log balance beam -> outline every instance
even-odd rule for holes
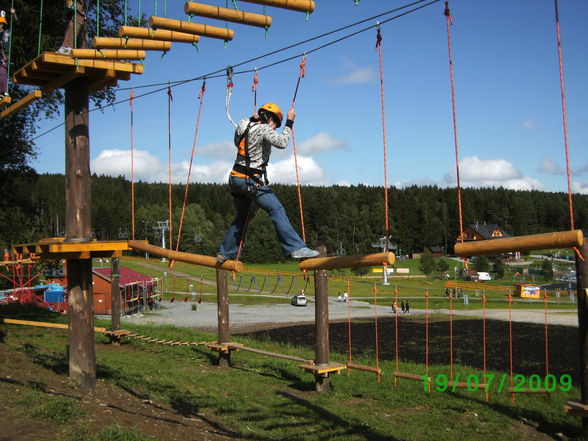
[[[454,248],[456,255],[462,257],[466,257],[493,254],[499,254],[509,252],[539,250],[555,248],[567,248],[580,247],[584,244],[583,232],[580,230],[571,230],[573,231],[556,232],[515,237],[511,237],[487,240],[462,242],[456,244]]]
[[[227,8],[218,7],[216,6],[192,2],[186,2],[185,5],[184,10],[186,14],[227,21],[242,24],[264,28],[269,28],[272,23],[271,17],[264,15]]]
[[[152,16],[149,21],[149,25],[154,28],[180,32],[220,39],[227,41],[232,40],[234,36],[234,31],[230,29],[195,23],[185,21]]]
[[[25,108],[27,106],[33,102],[41,98],[43,94],[41,90],[35,90],[30,93],[15,103],[8,107],[0,113],[0,118],[5,118],[10,116]]]
[[[279,8],[302,12],[313,12],[315,8],[315,4],[314,0],[242,0],[242,1],[250,3]]]
[[[30,326],[41,327],[63,329],[67,329],[69,328],[68,324],[45,322],[31,321],[11,319],[7,318],[3,318],[1,322],[8,324]],[[106,333],[106,328],[100,327],[94,327],[94,332],[102,333]]]
[[[130,38],[119,38],[99,37],[95,37],[93,44],[95,49],[127,49],[144,50],[167,51],[171,50],[171,43],[168,41],[159,41]]]
[[[128,240],[128,246],[134,250],[145,252],[169,259],[171,261],[178,261],[203,266],[231,271],[240,272],[245,268],[242,262],[232,260],[228,260],[221,265],[214,257],[194,254],[170,250],[148,244],[144,241],[132,240]]]
[[[72,49],[71,56],[72,58],[95,59],[134,60],[146,59],[146,51],[142,50],[112,49],[99,50],[95,49]]]
[[[302,261],[299,265],[299,270],[324,270],[344,268],[379,266],[384,264],[389,265],[393,265],[395,262],[395,257],[393,253],[389,252],[387,253],[378,253],[366,255],[339,256],[333,257],[324,257],[312,258]]]
[[[155,30],[143,27],[121,26],[119,29],[119,37],[125,37],[136,38],[148,40],[166,41],[170,42],[193,43],[198,43],[201,37],[197,35],[165,30]]]

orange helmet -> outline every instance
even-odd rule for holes
[[[281,110],[276,104],[272,103],[267,103],[260,107],[259,111],[264,110],[271,113],[272,114],[277,118],[277,127],[280,127],[282,123],[283,118],[283,114]]]
[[[5,17],[4,16],[0,16],[0,23],[6,24],[7,25],[8,23]]]

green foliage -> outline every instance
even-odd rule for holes
[[[485,256],[478,256],[475,261],[474,268],[477,272],[485,272],[489,271],[490,267],[490,264],[488,260]]]
[[[23,393],[20,399],[20,404],[26,407],[26,413],[34,418],[49,419],[58,422],[65,423],[76,417],[82,415],[82,411],[76,408],[76,400],[70,397],[53,395],[37,390],[31,390]]]
[[[434,270],[435,266],[435,261],[433,256],[430,250],[426,249],[420,259],[421,269],[424,274],[428,276],[427,277],[431,275]]]
[[[544,277],[546,281],[552,281],[554,278],[554,273],[553,266],[551,260],[547,259],[543,259],[541,266],[541,269]]]
[[[496,278],[499,279],[505,278],[504,277],[506,273],[506,267],[500,258],[497,258],[494,262],[492,266],[492,271],[496,274]]]
[[[445,259],[441,258],[439,258],[437,264],[437,270],[441,272],[444,272],[448,270],[449,269],[449,265]]]

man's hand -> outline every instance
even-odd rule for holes
[[[294,121],[295,119],[295,113],[294,108],[290,108],[290,109],[287,114],[287,119]]]

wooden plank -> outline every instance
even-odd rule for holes
[[[101,50],[95,49],[73,49],[71,55],[72,58],[95,59],[101,59],[122,60],[127,59],[140,60],[146,58],[146,50],[117,49],[105,49]]]
[[[315,4],[314,0],[240,0],[245,2],[263,5],[267,6],[274,7],[302,12],[313,12],[315,9]]]
[[[227,41],[232,40],[234,36],[234,31],[230,29],[195,23],[179,20],[170,19],[162,17],[156,17],[152,16],[149,22],[150,26],[159,29],[163,29],[182,32],[220,39]]]
[[[136,74],[141,74],[145,70],[141,64],[121,61],[101,60],[88,60],[82,59],[74,60],[68,55],[59,54],[52,52],[46,52],[41,55],[43,63],[70,66],[76,66],[91,67],[91,68],[129,72]]]
[[[393,265],[395,261],[395,257],[393,253],[375,253],[376,254],[346,256],[326,257],[313,258],[305,260],[298,265],[301,270],[337,269],[342,268],[350,268],[370,266],[380,266],[384,264]]]
[[[523,390],[515,390],[514,386],[509,388],[509,393],[514,394],[551,394],[551,392],[546,389],[542,388],[539,389],[534,391],[529,389]]]
[[[394,373],[394,377],[408,379],[412,380],[423,381],[423,379],[424,375],[421,375],[415,374],[396,371]],[[431,382],[431,378],[429,377],[427,382]]]
[[[556,232],[541,234],[476,241],[471,241],[455,244],[454,249],[456,254],[463,257],[476,256],[488,254],[498,254],[512,252],[538,250],[558,248],[569,248],[582,246],[584,242],[583,233],[580,229],[571,231]]]
[[[155,30],[149,28],[126,26],[121,26],[119,29],[119,37],[125,37],[140,38],[140,39],[164,41],[190,43],[196,43],[200,40],[200,36],[186,33],[159,29]]]
[[[86,70],[84,67],[78,66],[73,70],[69,71],[56,78],[48,83],[41,88],[42,92],[47,94],[59,88],[61,88],[76,78],[85,74]]]
[[[579,400],[569,400],[564,407],[564,411],[571,416],[575,416],[584,418],[588,417],[588,405],[584,404]]]
[[[329,363],[322,365],[317,365],[303,364],[298,366],[299,368],[311,373],[318,375],[327,375],[332,372],[336,372],[338,373],[346,368],[346,365],[343,365],[335,363]]]
[[[106,84],[114,80],[116,82],[117,78],[115,70],[107,70],[102,72],[102,74],[91,83],[90,88],[93,91],[100,90],[105,87]]]
[[[126,250],[131,250],[127,241],[101,241],[79,242],[65,242],[48,244],[49,252],[53,253],[64,252],[93,251],[103,251]]]
[[[378,374],[379,375],[381,375],[382,371],[380,368],[373,367],[369,366],[356,364],[354,363],[347,363],[347,369],[352,369],[365,371]]]
[[[273,22],[270,16],[227,8],[224,8],[200,3],[190,2],[186,2],[184,8],[186,14],[221,20],[265,28],[269,28]]]
[[[40,327],[52,328],[63,329],[68,329],[68,324],[64,324],[47,322],[43,322],[22,320],[3,318],[2,321],[7,324],[11,324],[27,326]],[[102,327],[94,327],[94,332],[102,333],[106,332],[106,328]]]
[[[4,107],[10,104],[11,102],[12,101],[10,96],[2,96],[2,98],[0,100],[0,108]]]
[[[171,49],[171,42],[167,41],[160,41],[140,39],[130,38],[118,38],[96,37],[94,40],[94,47],[98,49],[136,49],[145,50],[168,51]]]
[[[14,114],[38,99],[43,95],[41,90],[35,90],[24,97],[1,112],[0,113],[0,118],[8,117]]]
[[[244,346],[238,343],[226,343],[226,346],[230,349],[237,350],[241,350],[266,356],[294,361],[301,362],[308,364],[312,363],[314,360],[308,360],[304,358],[290,355],[271,352]]]
[[[243,271],[244,267],[243,263],[238,261],[228,260],[221,264],[213,257],[175,251],[162,248],[149,244],[144,241],[131,240],[127,242],[131,249],[145,252],[172,260],[225,270],[239,272]]]

